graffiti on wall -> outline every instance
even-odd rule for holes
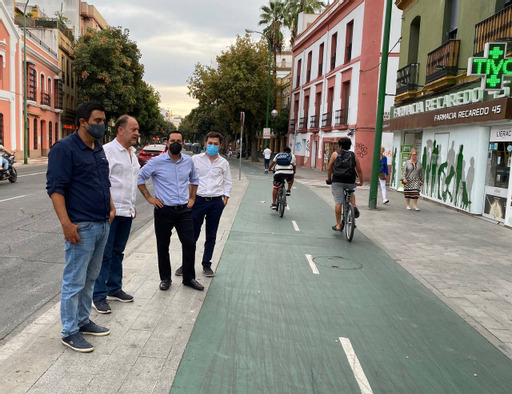
[[[355,147],[355,151],[356,155],[360,158],[362,158],[368,154],[368,150],[367,146],[361,143],[356,143]]]
[[[437,143],[437,141],[428,140],[423,149],[422,164],[425,174],[425,181],[422,192],[423,194],[435,199],[451,204],[464,210],[468,210],[471,203],[470,197],[473,186],[475,169],[474,167],[475,161],[474,157],[469,158],[469,167],[464,154],[464,145],[459,145],[457,154],[456,152],[454,140],[449,148]],[[440,159],[443,149],[448,149],[445,162],[440,162]],[[395,164],[395,154],[393,162]]]
[[[299,141],[297,141],[296,144],[296,152],[301,152],[302,148],[302,143]]]

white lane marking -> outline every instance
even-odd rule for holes
[[[22,175],[18,175],[18,178],[23,177],[37,175],[46,174],[46,172],[38,172],[36,173],[26,174]]]
[[[25,195],[20,195],[22,196],[18,196],[2,200],[0,200],[0,202],[3,202],[12,200],[22,198],[27,196]]]
[[[287,203],[286,208],[288,210],[290,210],[290,207]]]
[[[317,267],[313,260],[312,256],[308,254],[306,254],[306,257],[310,266],[312,270],[313,274],[319,274],[319,272]]]
[[[348,337],[347,338],[339,337],[340,342],[344,350],[351,368],[354,374],[356,380],[360,388],[362,394],[373,394],[373,392],[360,363],[356,354]]]
[[[300,231],[300,230],[295,220],[292,220],[292,223],[294,227],[295,231]]]

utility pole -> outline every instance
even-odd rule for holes
[[[24,25],[23,23],[24,46],[23,55],[24,77],[24,164],[28,164],[28,152],[29,148],[28,133],[28,124],[27,101],[27,72],[26,49],[26,11],[29,1],[27,0],[24,9],[23,17]]]
[[[378,98],[378,103],[376,119],[376,123],[374,140],[373,157],[370,187],[369,200],[369,209],[375,209],[377,202],[378,182],[380,155],[380,151],[382,140],[382,130],[384,110],[386,91],[386,86],[388,63],[389,41],[391,20],[392,8],[392,0],[386,0],[386,7],[382,46],[382,56],[380,72]]]

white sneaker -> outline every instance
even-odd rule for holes
[[[385,204],[389,203],[389,199],[384,199],[383,202],[383,204]]]

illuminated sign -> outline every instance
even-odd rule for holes
[[[503,79],[504,76],[512,76],[512,58],[506,58],[507,48],[507,44],[502,42],[498,43],[494,42],[495,43],[486,43],[485,46],[484,57],[482,58],[473,57],[468,59],[468,75],[481,76],[482,78],[482,89],[489,90],[498,90],[502,89]]]

